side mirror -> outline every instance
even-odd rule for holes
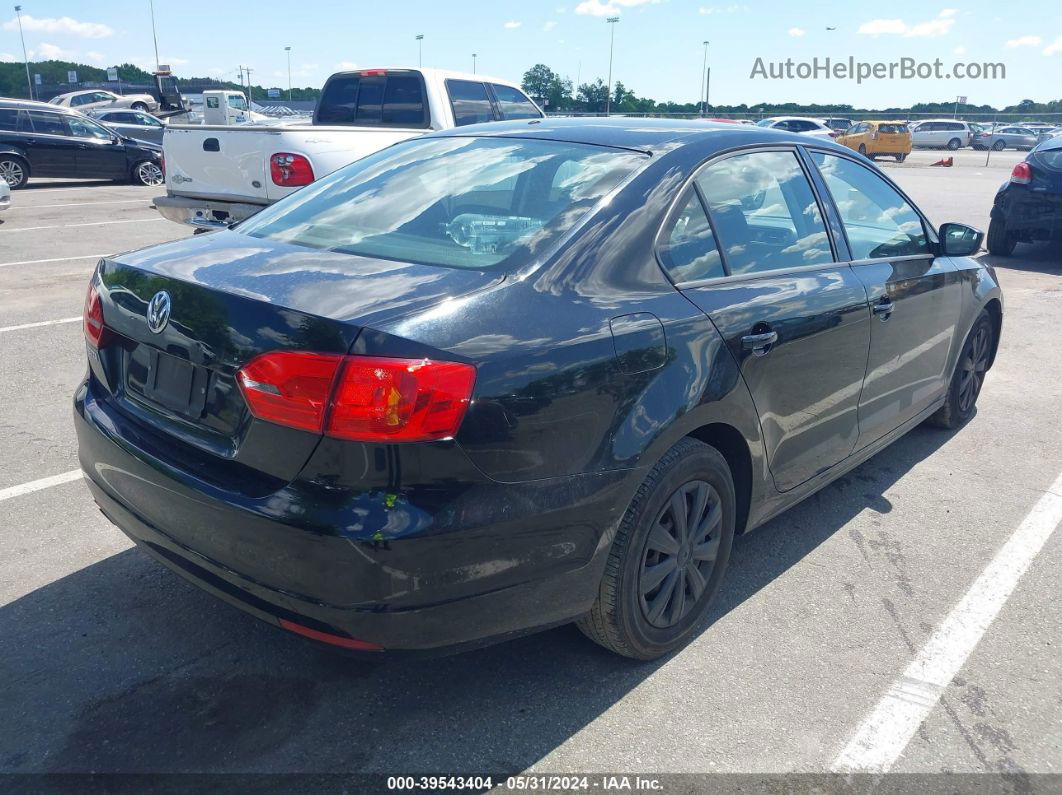
[[[981,249],[985,233],[976,228],[964,224],[948,222],[941,225],[938,232],[942,253],[946,256],[971,256]]]
[[[112,135],[111,139],[111,143],[112,145],[116,145],[121,143],[121,137],[117,135]]]

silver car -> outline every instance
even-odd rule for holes
[[[95,109],[116,108],[128,108],[144,111],[156,111],[159,106],[156,98],[148,94],[140,94],[120,95],[103,89],[96,89],[64,93],[53,98],[48,103],[85,112]]]
[[[0,211],[8,209],[10,205],[11,193],[8,183],[2,179],[0,179]]]
[[[1001,151],[1007,148],[1030,150],[1039,142],[1039,132],[1029,128],[1018,126],[1003,126],[997,127],[994,131],[979,133],[974,137],[973,146],[978,149],[991,149],[995,151]]]
[[[124,136],[161,145],[165,126],[161,120],[145,112],[129,110],[93,110],[87,114]]]

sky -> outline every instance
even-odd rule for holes
[[[845,103],[863,107],[904,106],[925,101],[949,101],[964,94],[972,104],[1008,105],[1026,98],[1041,101],[1062,98],[1062,1],[900,0],[813,5],[775,0],[760,3],[701,0],[481,0],[360,2],[233,0],[218,3],[154,0],[160,62],[171,64],[179,76],[213,76],[236,81],[239,65],[251,66],[253,84],[287,87],[286,45],[291,47],[292,84],[318,87],[333,70],[417,65],[417,34],[423,34],[423,65],[471,71],[475,52],[478,72],[518,81],[529,66],[541,62],[574,81],[588,82],[608,76],[610,33],[615,33],[612,75],[638,96],[695,103],[701,94],[705,46],[711,71],[709,98],[714,105],[764,102]],[[129,61],[149,69],[155,66],[149,0],[24,0],[21,17],[31,60],[53,58],[107,66]],[[1005,79],[873,79],[860,83],[843,79],[765,79],[751,76],[759,57],[767,70],[772,62],[809,62],[815,58],[887,63],[905,58],[928,63],[939,57],[947,74],[956,62],[1004,63]],[[0,22],[0,60],[23,60],[14,14]]]

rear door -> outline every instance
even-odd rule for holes
[[[873,316],[866,376],[859,402],[860,449],[932,407],[947,387],[949,355],[962,307],[960,272],[948,257],[937,257],[924,220],[904,196],[876,172],[851,157],[814,150],[810,154],[840,215],[853,261],[852,270],[865,287]]]
[[[467,80],[447,79],[445,84],[454,119],[454,123],[457,127],[496,120],[494,105],[485,83]]]
[[[710,317],[738,363],[757,409],[772,475],[779,490],[788,491],[848,457],[858,440],[857,408],[870,340],[870,320],[865,290],[848,265],[839,263],[801,159],[794,148],[770,148],[724,156],[703,167],[662,235],[666,250],[660,256],[680,290]]]
[[[19,130],[27,135],[27,153],[30,159],[31,171],[34,176],[76,177],[76,143],[71,137],[63,118],[64,114],[48,111],[29,110],[19,112]]]

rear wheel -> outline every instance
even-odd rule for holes
[[[987,311],[982,310],[967,337],[959,356],[949,387],[945,403],[929,420],[935,426],[951,429],[958,427],[968,421],[972,415],[990,363],[994,337],[994,327]]]
[[[961,147],[961,142],[958,138],[954,138],[949,141],[947,145],[947,149],[952,150],[956,150]]]
[[[867,154],[867,149],[865,145],[866,144],[860,144],[858,148],[859,153],[862,155],[866,156]]]
[[[621,655],[644,660],[660,657],[684,643],[695,631],[721,583],[733,542],[735,521],[735,491],[729,467],[719,451],[701,442],[687,438],[675,445],[649,473],[625,513],[612,546],[596,600],[590,612],[577,622],[579,627],[590,639]]]
[[[991,255],[1004,257],[1012,255],[1017,242],[1015,235],[1007,230],[1006,221],[994,217],[990,221],[986,239],[987,249]]]
[[[901,153],[894,156],[896,157],[896,161],[900,163],[904,162],[907,158],[907,154],[905,153]]]
[[[148,107],[145,103],[141,102],[136,102],[131,105],[131,109],[138,111],[147,111]]]
[[[132,171],[132,179],[134,183],[149,186],[157,186],[163,184],[164,178],[161,167],[156,163],[152,161],[143,161],[135,165]]]
[[[992,146],[993,151],[1003,151],[1006,145],[1004,140],[997,140]]]
[[[18,189],[23,187],[28,180],[29,174],[28,166],[25,161],[18,157],[14,156],[2,156],[0,159],[0,176],[8,185],[12,189]]]

